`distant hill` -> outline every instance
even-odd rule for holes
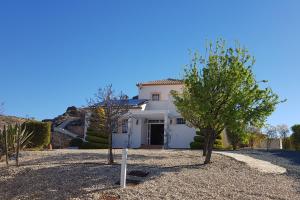
[[[28,120],[29,119],[14,116],[10,116],[0,115],[0,129],[4,128],[3,127],[8,125],[9,124],[20,124]]]
[[[54,148],[65,148],[69,146],[70,140],[75,137],[84,138],[85,115],[88,109],[82,108],[76,108],[75,106],[67,107],[67,110],[62,114],[58,116],[53,119],[45,119],[41,121],[46,122],[51,122],[52,125],[51,130],[51,142]],[[32,119],[13,116],[0,115],[0,129],[10,124],[20,124]]]

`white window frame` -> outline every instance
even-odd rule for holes
[[[151,100],[154,101],[160,101],[160,93],[152,93],[151,96]],[[153,98],[156,96],[158,98]]]
[[[186,124],[186,120],[183,118],[176,118],[176,124],[182,125]]]
[[[122,133],[128,133],[128,119],[123,119],[122,122]]]

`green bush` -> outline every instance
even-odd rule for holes
[[[293,148],[296,150],[300,150],[300,124],[298,124],[291,127],[291,128],[293,132],[291,136],[291,140],[293,145]]]
[[[105,124],[106,120],[104,110],[100,107],[98,108],[93,108],[91,116],[89,120],[89,126],[86,133],[85,141],[82,145],[81,148],[88,149],[97,149],[108,148],[108,134],[105,134]]]
[[[201,143],[199,142],[193,141],[195,142],[191,142],[190,144],[190,148],[193,149],[202,149],[203,147]]]
[[[83,142],[81,146],[78,148],[83,149],[107,149],[109,145],[107,144],[94,143],[90,142]]]
[[[204,132],[205,130],[203,129],[199,131],[196,131],[196,136],[194,137],[194,141],[190,143],[190,148],[193,149],[203,149],[204,141],[204,136],[205,132]],[[215,142],[214,143],[214,149],[222,149],[223,147],[221,135],[218,135],[216,138]]]
[[[32,138],[30,140],[30,146],[28,147],[35,148],[43,148],[50,144],[51,130],[51,123],[49,122],[30,121],[29,121],[26,122],[21,125],[24,126],[25,126],[27,131],[30,132],[34,133],[33,134]]]
[[[108,134],[102,133],[98,131],[93,130],[89,130],[88,128],[87,133],[87,135],[92,136],[94,136],[103,138],[107,138],[108,140]]]
[[[222,141],[220,139],[216,139],[215,143],[214,144],[214,149],[222,149],[223,147]]]
[[[292,145],[293,147],[292,142],[292,137],[287,137],[282,140],[283,148],[283,149],[288,150],[292,150]]]
[[[94,136],[87,135],[85,139],[90,142],[95,143],[107,144],[107,138],[98,137]]]
[[[82,145],[83,141],[81,138],[75,138],[71,140],[69,144],[70,147],[80,147]]]
[[[204,141],[204,137],[201,135],[196,135],[194,138],[195,143],[196,142],[203,143]]]

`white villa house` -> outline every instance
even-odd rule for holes
[[[183,81],[175,79],[165,79],[167,80],[162,80],[139,83],[137,84],[138,90],[138,96],[128,101],[130,108],[128,116],[130,117],[123,119],[113,134],[113,148],[120,148],[126,147],[133,148],[138,148],[150,146],[155,146],[165,148],[190,148],[190,144],[193,140],[196,133],[196,129],[186,125],[185,121],[177,111],[175,106],[173,103],[173,99],[170,93],[173,90],[181,92],[183,88]]]

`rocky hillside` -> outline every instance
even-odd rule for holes
[[[85,114],[86,112],[85,110],[80,108],[76,108],[75,106],[72,106],[67,108],[66,112],[61,115],[58,116],[53,119],[46,119],[42,121],[51,121],[53,126],[56,127],[58,126],[67,120],[72,119],[76,119],[74,118],[80,119],[82,120],[78,122],[77,125],[81,125],[84,121]]]
[[[52,122],[52,139],[51,137],[53,147],[56,148],[64,148],[68,147],[71,140],[76,137],[82,138],[84,137],[84,133],[85,119],[86,110],[81,108],[77,108],[74,106],[67,108],[66,112],[61,115],[60,115],[53,119],[47,119],[42,121],[48,121]]]

